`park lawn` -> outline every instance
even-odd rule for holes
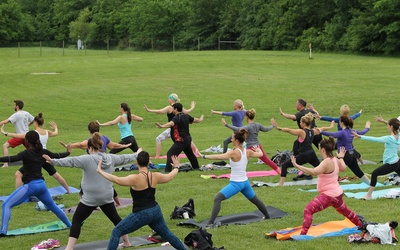
[[[40,57],[37,48],[25,48],[19,56],[15,48],[0,49],[0,69],[2,94],[0,100],[1,119],[7,119],[13,112],[13,100],[22,99],[25,103],[25,109],[33,115],[43,111],[46,124],[51,120],[56,121],[59,127],[59,137],[49,139],[48,148],[54,152],[60,152],[64,150],[58,141],[71,142],[81,141],[88,137],[87,124],[95,119],[104,122],[119,116],[119,103],[126,102],[130,105],[133,113],[144,118],[142,123],[134,122],[132,128],[140,147],[155,155],[155,138],[162,130],[155,128],[154,122],[166,123],[166,116],[147,113],[143,108],[143,104],[154,110],[168,105],[167,98],[170,93],[177,93],[184,106],[188,107],[193,99],[197,105],[191,115],[197,117],[204,113],[205,117],[203,123],[191,125],[191,133],[194,141],[200,150],[222,143],[232,132],[221,125],[221,116],[211,114],[210,110],[231,111],[234,99],[243,99],[246,109],[255,108],[257,112],[255,120],[267,126],[271,117],[276,118],[280,126],[296,128],[296,123],[279,116],[279,106],[287,113],[295,113],[296,98],[303,98],[314,105],[321,114],[336,117],[342,104],[347,103],[354,113],[363,110],[361,117],[355,121],[355,129],[363,129],[366,121],[372,121],[371,130],[367,135],[380,136],[388,133],[385,125],[373,121],[373,117],[381,114],[387,119],[398,116],[399,99],[397,93],[400,64],[398,58],[375,57],[335,54],[314,54],[310,60],[308,53],[296,52],[249,51],[209,51],[167,52],[89,51],[85,54],[70,50],[66,51],[65,56],[53,49],[49,53],[44,49]],[[228,226],[210,230],[216,247],[224,246],[228,249],[313,249],[323,246],[327,249],[365,248],[372,249],[374,245],[353,246],[347,243],[346,236],[302,242],[287,241],[283,242],[264,238],[264,232],[301,225],[304,206],[315,197],[315,193],[297,191],[299,187],[256,188],[255,192],[266,204],[279,208],[289,213],[288,217],[240,226]],[[203,172],[194,171],[186,173],[181,173],[170,183],[158,186],[157,197],[169,227],[182,240],[193,229],[175,226],[179,220],[170,220],[169,216],[175,206],[181,206],[190,198],[194,198],[197,222],[209,218],[214,196],[229,180],[206,180],[199,177]],[[381,223],[399,219],[398,200],[381,199],[368,201],[345,198],[347,205],[357,213],[362,214],[367,220]],[[55,220],[54,214],[34,210],[36,203],[26,203],[12,209],[9,230]],[[78,242],[84,242],[108,239],[113,226],[102,213],[95,213],[85,222]],[[48,237],[57,238],[65,245],[68,238],[68,229],[56,232],[14,237],[0,238],[0,245],[6,249],[27,249]],[[286,133],[273,130],[267,133],[260,133],[259,138],[268,155],[272,157],[276,150],[290,149],[295,138]],[[365,159],[378,162],[382,159],[383,145],[355,139],[354,145]],[[243,196],[237,195],[222,203],[221,215],[256,210]],[[1,168],[0,195],[9,195],[14,189],[14,174],[18,167]],[[82,172],[78,169],[57,168],[70,186],[79,187]],[[341,215],[330,208],[314,216],[314,223],[343,219]],[[101,132],[115,141],[119,141],[119,130],[114,126],[101,128]],[[80,200],[77,194],[63,196],[61,202],[68,207],[76,205]],[[251,160],[248,170],[269,170],[269,166],[253,164],[256,160]],[[150,235],[151,230],[146,226],[130,236]],[[128,188],[116,187],[120,197],[130,197]],[[57,182],[44,173],[48,187],[58,186]],[[377,165],[366,165],[361,167],[369,175]],[[264,181],[278,181],[278,176],[253,179]],[[130,207],[118,210],[123,218],[130,213]],[[164,141],[162,153],[166,153],[172,142]],[[10,154],[15,154],[24,148],[19,147],[10,150]],[[83,150],[74,150],[73,155],[84,154]],[[13,131],[12,125],[8,124],[4,130]],[[200,164],[208,164],[209,160],[199,159]],[[348,170],[341,175],[353,176],[352,172]],[[152,163],[166,163],[159,158]],[[115,174],[123,176],[131,172],[121,172]],[[319,120],[318,126],[329,125]],[[229,171],[210,172],[218,175]],[[55,74],[40,74],[36,73],[59,73]]]

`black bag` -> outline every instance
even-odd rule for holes
[[[274,155],[271,159],[276,165],[281,166],[286,161],[290,159],[291,153],[289,150],[280,151],[278,149],[276,155]]]
[[[208,250],[213,249],[213,243],[211,238],[212,236],[211,234],[201,228],[200,228],[196,230],[195,230],[190,233],[185,237],[184,242],[187,246],[192,247],[197,250]]]
[[[187,203],[186,203],[181,207],[176,206],[170,216],[170,219],[184,219],[184,213],[186,212],[189,218],[194,218],[192,217],[196,216],[194,208],[194,202],[192,198],[190,198]]]

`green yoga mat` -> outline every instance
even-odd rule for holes
[[[7,236],[12,236],[28,234],[32,234],[45,232],[56,231],[60,230],[67,229],[67,226],[61,221],[54,221],[46,223],[32,226],[30,226],[25,228],[21,228],[7,231]]]

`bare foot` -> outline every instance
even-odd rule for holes
[[[131,247],[132,246],[130,242],[126,243],[124,242],[122,243],[121,243],[117,246],[120,248],[124,248]]]
[[[364,200],[371,200],[371,196],[365,196],[361,199]]]
[[[8,167],[8,163],[4,163],[2,167],[0,168],[3,168]]]

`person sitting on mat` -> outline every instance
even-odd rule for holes
[[[308,113],[300,119],[300,123],[301,129],[297,129],[283,128],[279,127],[276,121],[272,118],[272,125],[280,131],[289,133],[298,137],[298,154],[294,156],[298,164],[303,164],[308,163],[315,167],[321,163],[315,153],[314,149],[312,148],[313,140],[314,135],[320,135],[321,131],[333,128],[335,122],[332,122],[330,127],[326,127],[318,128],[317,127],[311,128],[312,121],[314,120],[312,113]],[[282,164],[281,173],[281,177],[279,182],[279,186],[283,186],[286,178],[287,172],[287,168],[294,167],[290,158]],[[300,174],[296,177],[292,179],[296,181],[299,180],[298,177],[303,174]],[[307,179],[311,179],[314,177],[307,175],[305,175]]]
[[[232,134],[232,141],[234,149],[223,154],[207,155],[203,155],[198,152],[198,153],[203,159],[220,160],[230,160],[231,172],[230,183],[217,193],[214,200],[211,216],[207,224],[207,227],[219,226],[214,224],[215,220],[220,210],[221,204],[222,201],[228,199],[236,194],[240,192],[264,214],[264,219],[268,219],[269,215],[265,204],[258,198],[253,190],[246,174],[246,169],[249,157],[258,158],[264,154],[261,149],[257,147],[253,147],[252,150],[246,150],[243,145],[249,133],[246,129],[242,128]]]
[[[343,200],[343,191],[338,182],[338,173],[346,170],[346,165],[343,159],[345,155],[346,151],[344,147],[340,147],[337,154],[337,158],[333,156],[333,151],[335,147],[335,142],[333,137],[328,137],[320,141],[319,146],[319,152],[323,159],[321,163],[314,168],[308,168],[297,164],[296,156],[291,156],[291,160],[293,165],[300,170],[309,175],[318,176],[317,189],[320,194],[305,206],[304,213],[303,223],[300,235],[306,235],[312,224],[312,220],[313,214],[322,211],[331,206],[335,208],[338,212],[346,217],[360,229],[363,225],[358,216],[358,215],[349,209],[347,207]]]
[[[101,161],[99,161],[97,171],[98,173],[111,183],[115,183],[122,186],[130,186],[130,191],[133,201],[132,213],[122,220],[112,231],[111,237],[107,249],[112,250],[117,249],[120,237],[125,234],[135,231],[146,225],[150,227],[164,239],[170,243],[175,249],[182,250],[186,249],[182,242],[170,231],[165,222],[160,207],[155,199],[156,186],[159,184],[166,183],[172,180],[177,174],[179,170],[180,163],[177,156],[172,156],[172,164],[173,169],[167,174],[156,172],[149,172],[148,166],[150,162],[150,158],[148,152],[142,151],[137,156],[138,174],[133,174],[123,177],[116,176],[104,171],[101,166]]]
[[[35,196],[64,223],[67,227],[71,227],[71,223],[65,214],[56,204],[53,200],[46,186],[42,173],[42,168],[48,168],[49,166],[42,157],[43,153],[53,157],[64,157],[69,155],[72,149],[68,147],[68,152],[62,153],[53,153],[45,149],[43,149],[39,139],[39,134],[35,131],[31,130],[25,134],[25,142],[27,149],[13,156],[8,156],[0,157],[0,162],[13,162],[22,160],[23,164],[23,175],[22,180],[24,184],[13,192],[2,204],[2,221],[0,235],[7,235],[8,225],[11,215],[11,208],[25,202],[30,196]]]
[[[113,195],[114,191],[112,183],[108,182],[96,173],[98,162],[102,162],[101,167],[106,171],[112,173],[114,170],[114,166],[126,164],[136,159],[137,153],[117,155],[115,154],[108,154],[102,151],[103,142],[99,133],[95,132],[92,136],[88,143],[89,154],[61,159],[53,159],[47,155],[43,155],[47,162],[54,165],[59,166],[77,167],[83,170],[81,185],[82,194],[78,205],[72,219],[72,224],[67,245],[66,250],[72,250],[74,247],[76,242],[80,235],[82,224],[98,206],[102,210],[115,226],[121,221],[121,217],[118,214],[114,204]],[[123,235],[123,246],[126,247],[132,246],[127,235]]]

